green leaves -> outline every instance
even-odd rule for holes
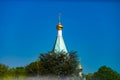
[[[5,75],[8,71],[8,66],[4,64],[0,64],[0,77],[6,76]]]
[[[26,66],[25,69],[27,73],[29,76],[33,76],[40,75],[41,74],[41,70],[42,70],[40,61],[37,61],[33,62]]]
[[[41,65],[44,69],[43,68],[42,74],[46,74],[59,75],[65,75],[63,76],[67,75],[70,75],[74,73],[76,68],[77,68],[77,67],[79,63],[77,59],[78,59],[76,53],[77,52],[73,52],[67,53],[61,52],[57,53],[53,52],[50,52],[46,53],[40,54],[40,58],[39,56],[41,64]]]
[[[101,66],[98,70],[98,71],[93,74],[91,73],[86,76],[87,80],[120,80],[120,75],[119,77],[120,74],[119,74],[115,71],[109,67],[105,66]]]
[[[118,80],[119,78],[119,74],[115,71],[108,67],[104,66],[103,66],[101,67],[100,67],[98,71],[94,73],[94,77],[98,79],[99,80]]]

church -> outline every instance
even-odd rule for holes
[[[56,28],[58,32],[55,43],[53,49],[54,52],[58,53],[62,51],[66,53],[68,52],[66,48],[66,46],[62,35],[62,31],[63,27],[60,20],[60,15],[59,15],[57,27],[56,25]]]
[[[59,13],[58,19],[58,23],[56,27],[57,31],[57,36],[54,44],[53,49],[52,51],[56,53],[62,52],[67,53],[68,53],[64,40],[62,34],[63,25],[62,25],[60,17],[61,15]],[[82,78],[82,66],[80,64],[78,67],[79,76]]]

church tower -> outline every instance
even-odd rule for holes
[[[53,50],[55,53],[63,52],[67,53],[67,51],[64,41],[62,34],[62,31],[63,27],[61,23],[60,18],[61,15],[59,13],[58,18],[58,23],[56,27],[58,33],[57,34],[56,40],[54,45]]]

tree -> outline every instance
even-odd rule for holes
[[[10,68],[8,71],[7,75],[10,77],[14,77],[12,78],[16,77],[16,69],[14,68]]]
[[[89,80],[93,80],[93,73],[87,73],[89,74],[85,75],[86,79]]]
[[[43,70],[42,70],[41,74],[46,75],[50,74],[55,75],[63,75],[61,76],[65,75],[63,76],[71,75],[75,72],[77,67],[79,63],[78,56],[77,58],[76,52],[71,52],[67,53],[61,52],[57,53],[53,52],[47,52],[49,53],[44,53],[40,54],[40,57],[39,57],[41,65]]]
[[[33,62],[26,66],[25,68],[28,75],[33,76],[40,75],[41,73],[42,68],[41,67],[40,61],[36,61],[34,62]]]
[[[104,66],[100,67],[98,71],[93,74],[95,75],[93,75],[95,80],[119,80],[119,74],[115,71],[110,68],[110,67],[109,67]]]
[[[17,67],[15,68],[10,68],[8,71],[7,75],[10,77],[17,78],[18,77],[22,77],[26,76],[26,71],[24,67]]]
[[[7,73],[8,71],[8,66],[4,64],[0,64],[0,77],[4,77]]]
[[[26,71],[24,67],[16,67],[15,69],[15,73],[17,77],[21,76],[25,76],[26,75]]]

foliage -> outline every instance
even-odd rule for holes
[[[93,73],[89,73],[85,76],[87,80],[93,80]]]
[[[26,71],[24,67],[22,67],[10,68],[6,65],[4,64],[0,64],[0,79],[7,78],[8,79],[9,78],[13,78],[26,76]]]
[[[93,77],[95,78],[93,79],[100,80],[120,80],[119,75],[117,72],[108,67],[104,66],[103,66],[101,67],[100,67],[98,71],[94,73]]]
[[[70,76],[76,72],[79,62],[79,60],[77,56],[76,52],[72,52],[66,53],[62,52],[58,53],[52,52],[47,52],[49,53],[44,53],[40,54],[39,58],[40,59],[36,61],[29,64],[25,67],[22,67],[10,68],[6,65],[4,64],[0,64],[0,80],[2,79],[2,80],[4,79],[9,80],[15,78],[17,80],[19,78],[21,80],[24,78],[26,78],[28,76],[35,76],[39,75],[38,77],[42,76],[40,75],[45,75],[46,78],[46,75],[56,75],[67,77],[65,76]],[[103,66],[101,66],[98,70],[97,72],[93,73],[88,73],[86,76],[84,73],[83,77],[86,77],[86,80],[120,80],[120,74],[115,71],[109,67]],[[76,77],[77,79],[77,76]]]
[[[2,77],[6,75],[8,71],[8,66],[4,64],[0,64],[0,77]]]
[[[33,76],[40,75],[41,74],[41,70],[42,70],[40,61],[36,61],[31,63],[25,67],[26,71],[29,76]]]
[[[7,76],[12,77],[16,77],[16,71],[15,73],[16,69],[14,68],[10,68],[8,71]]]
[[[86,79],[89,80],[120,80],[120,75],[119,77],[120,73],[119,75],[117,72],[113,70],[109,67],[103,66],[101,66],[98,70],[97,72],[93,73],[89,73],[86,75]]]
[[[63,52],[57,53],[53,52],[50,52],[46,53],[40,54],[39,60],[40,58],[41,65],[43,69],[41,72],[41,74],[45,75],[49,74],[56,75],[63,75],[61,76],[65,75],[64,76],[73,74],[75,71],[79,63],[78,58],[76,54],[76,52],[65,53]]]
[[[16,66],[15,71],[16,76],[25,76],[26,75],[26,71],[24,67],[17,67]]]
[[[18,67],[14,68],[10,68],[7,73],[6,76],[6,77],[11,78],[9,77],[13,78],[24,77],[26,76],[26,71],[24,67]]]

